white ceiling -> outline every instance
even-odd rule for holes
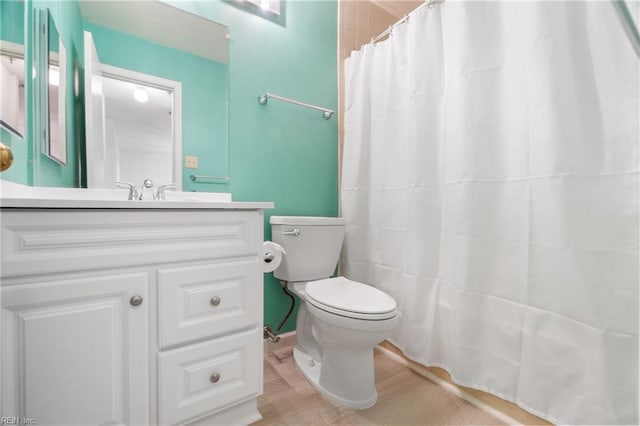
[[[225,64],[229,62],[228,42],[228,30],[226,26],[191,13],[157,0],[139,0],[125,1],[103,0],[79,0],[81,13],[84,20],[95,24],[133,35],[164,46],[180,50]]]

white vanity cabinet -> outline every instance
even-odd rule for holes
[[[31,418],[38,424],[153,424],[247,424],[260,419],[255,400],[262,392],[262,336],[263,296],[261,262],[263,231],[263,209],[271,203],[244,203],[243,208],[171,208],[167,206],[123,209],[85,208],[13,208],[2,205],[1,333],[1,416]]]

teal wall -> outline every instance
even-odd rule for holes
[[[227,176],[229,172],[227,163],[228,151],[227,137],[228,129],[227,95],[228,91],[228,67],[223,64],[178,50],[152,43],[140,38],[93,24],[85,23],[85,29],[92,33],[97,52],[101,63],[181,82],[182,86],[182,156],[191,155],[200,157],[198,170],[183,168],[183,191],[230,192],[227,184],[212,184],[192,182],[188,176],[193,173],[204,175]]]
[[[40,141],[34,141],[33,102],[33,85],[31,79],[25,79],[26,122],[27,126],[25,138],[21,139],[2,129],[0,134],[2,141],[11,147],[14,155],[14,164],[10,169],[2,173],[1,178],[20,183],[38,186],[75,187],[79,185],[78,174],[78,157],[76,148],[83,135],[77,130],[84,128],[80,118],[75,112],[81,93],[73,91],[74,73],[70,72],[66,75],[67,99],[67,166],[62,166],[40,153]],[[14,15],[19,14],[19,2],[2,0],[2,35],[22,33],[26,42],[25,47],[26,69],[32,69],[31,52],[34,41],[31,31],[24,31],[24,27],[31,28],[33,24],[33,11],[37,8],[48,9],[56,23],[59,34],[67,50],[67,69],[72,70],[75,62],[81,63],[81,53],[83,48],[82,35],[82,20],[77,1],[28,0],[24,3],[26,12],[22,20]],[[5,20],[7,16],[11,17],[8,24]],[[10,13],[5,7],[11,8]]]
[[[230,57],[230,153],[231,190],[234,200],[261,201],[275,201],[276,208],[265,213],[265,240],[272,238],[268,222],[269,215],[313,215],[338,216],[338,153],[337,114],[331,120],[324,120],[320,112],[272,100],[265,107],[258,104],[256,96],[268,92],[337,110],[337,1],[286,1],[286,27],[280,26],[223,3],[179,0],[172,4],[229,26],[231,36]],[[265,274],[265,323],[275,327],[288,309],[289,303],[272,274]],[[286,332],[295,328],[294,315],[282,329]]]
[[[282,27],[226,5],[225,13],[217,18],[229,26],[232,38],[231,53],[231,157],[232,194],[235,200],[259,200],[274,201],[276,209],[266,212],[265,239],[271,240],[271,231],[267,220],[270,215],[301,215],[338,216],[338,141],[337,114],[329,120],[323,120],[321,112],[271,100],[265,107],[256,102],[257,95],[268,92],[337,110],[337,1],[287,1],[287,27]],[[275,327],[285,313],[289,303],[273,274],[265,274],[265,323]],[[291,317],[283,331],[295,330],[295,316]]]

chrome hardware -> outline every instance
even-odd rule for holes
[[[153,186],[153,182],[151,179],[147,178],[144,181],[140,191],[138,199],[140,200],[144,200],[145,198],[145,189],[149,190],[147,192],[151,191],[151,189]],[[155,199],[155,195],[151,192],[151,195],[152,199]]]
[[[210,377],[210,382],[213,383],[217,383],[220,379],[221,377],[219,373],[213,373]]]
[[[177,184],[173,183],[172,184],[168,184],[162,185],[159,186],[154,197],[156,200],[161,201],[165,201],[166,199],[165,193],[165,189],[175,189]]]
[[[287,235],[298,236],[300,235],[300,231],[298,228],[294,228],[294,229],[286,231],[282,231],[282,235]]]
[[[190,177],[191,181],[195,182],[200,181],[202,181],[199,183],[210,183],[215,184],[217,183],[222,184],[227,183],[231,180],[229,176],[215,176],[197,175],[191,174]]]
[[[211,298],[210,303],[213,306],[217,306],[221,303],[221,299],[217,296],[215,296]]]
[[[136,307],[142,304],[143,300],[142,296],[138,295],[135,295],[130,298],[130,304],[135,307]]]
[[[114,183],[117,187],[129,189],[128,200],[138,200],[139,198],[139,194],[137,188],[131,183],[127,182],[115,181]]]
[[[267,92],[267,93],[257,96],[258,103],[261,105],[266,105],[271,97],[272,98],[277,100],[294,104],[300,106],[317,110],[322,111],[322,115],[325,120],[329,120],[333,115],[335,111],[330,109],[295,100]]]

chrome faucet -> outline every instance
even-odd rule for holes
[[[153,182],[151,179],[147,178],[144,181],[140,191],[139,198],[139,200],[144,200],[145,198],[145,193],[150,191],[151,195],[151,199],[155,201],[155,196],[151,190],[153,186]],[[145,191],[145,189],[147,190],[149,191]]]
[[[125,182],[118,181],[114,182],[117,187],[129,189],[128,200],[138,200],[140,196],[136,187],[132,183],[126,182]]]
[[[147,177],[144,181],[142,186],[139,191],[133,183],[118,181],[114,182],[117,187],[129,189],[128,200],[145,200],[145,194],[150,192],[153,200],[164,201],[166,200],[165,189],[175,189],[176,185],[175,183],[160,185],[154,194],[151,190],[153,187],[153,181]]]
[[[160,201],[165,201],[166,199],[165,190],[168,189],[173,189],[177,188],[175,183],[170,183],[172,184],[168,184],[160,185],[157,190],[154,199]]]

